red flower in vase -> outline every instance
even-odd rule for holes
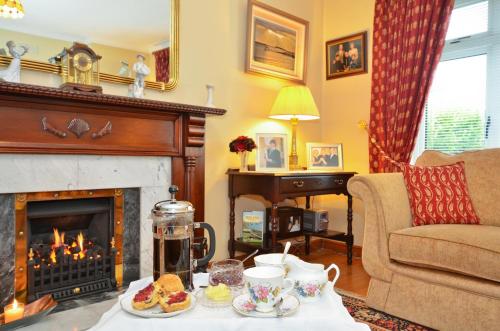
[[[240,136],[230,142],[229,144],[229,148],[231,152],[240,153],[240,152],[249,151],[249,152],[256,148],[256,145],[253,139],[246,136]]]

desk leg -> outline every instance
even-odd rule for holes
[[[305,235],[305,254],[308,255],[310,254],[310,235],[306,234]]]
[[[230,258],[234,258],[235,256],[235,229],[234,231],[235,223],[235,197],[230,197],[230,213],[229,217],[230,225],[230,231],[229,248],[229,252]]]
[[[310,209],[310,196],[306,196],[306,209]]]
[[[271,248],[273,252],[275,251],[277,244],[277,235],[279,219],[278,216],[278,204],[273,202],[272,204],[271,217],[272,240],[272,244],[271,242],[272,247]]]
[[[352,226],[353,216],[352,201],[352,197],[349,193],[348,195],[348,199],[347,220],[348,225],[347,232],[346,240],[347,248],[347,259],[348,265],[352,265],[352,259],[353,241]]]

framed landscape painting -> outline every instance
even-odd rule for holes
[[[307,45],[308,41],[308,22],[304,20],[262,3],[252,0],[248,0],[248,9],[247,44],[246,67],[247,72],[267,75],[304,84],[305,82]]]
[[[367,31],[337,39],[331,40],[326,42],[326,79],[333,79],[358,74],[367,73]]]

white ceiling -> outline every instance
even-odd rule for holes
[[[58,39],[88,43],[98,43],[123,48],[147,52],[160,43],[164,44],[170,40],[170,0],[22,0],[25,10],[25,18],[14,20],[0,18],[0,28]]]

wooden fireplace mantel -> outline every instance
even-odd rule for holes
[[[33,85],[0,82],[0,153],[125,155],[134,156],[172,156],[172,182],[180,187],[179,198],[191,201],[197,209],[195,219],[202,222],[204,215],[204,165],[205,119],[207,115],[224,115],[226,110],[182,104],[101,94],[64,91],[60,89]]]
[[[204,145],[204,119],[206,115],[223,115],[226,110],[182,104],[93,93],[69,92],[60,89],[23,84],[0,82],[0,153],[90,154],[119,155],[140,155],[179,156],[184,155],[183,149],[192,145]]]

